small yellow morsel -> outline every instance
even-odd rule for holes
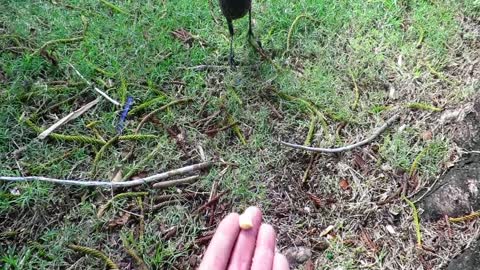
[[[253,222],[251,217],[247,215],[240,215],[239,220],[239,225],[241,229],[246,230],[251,229],[253,226]]]

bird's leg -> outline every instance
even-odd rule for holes
[[[257,39],[256,40],[253,33],[252,26],[252,22],[251,7],[249,10],[249,23],[248,38],[251,39],[255,39],[258,46],[261,48],[262,48],[262,46],[261,42]]]
[[[230,51],[229,60],[229,64],[232,70],[233,68],[234,70],[236,64],[234,58],[233,44],[234,38],[234,30],[232,20],[227,19],[228,29],[229,27],[230,39]]]

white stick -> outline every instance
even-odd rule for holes
[[[58,121],[40,134],[39,134],[37,138],[41,140],[45,139],[49,134],[59,127],[72,120],[76,119],[98,103],[100,100],[100,98],[98,98],[83,106],[77,110],[73,112],[72,112]]]
[[[69,64],[79,77],[82,79],[97,92],[105,98],[112,103],[117,106],[121,105],[120,104],[119,102],[115,100],[110,97],[104,92],[99,89],[90,82],[84,78],[82,74],[71,64],[69,62]]]
[[[39,181],[57,184],[72,185],[87,187],[102,187],[114,189],[117,188],[125,188],[137,186],[144,184],[154,183],[167,178],[177,175],[183,174],[194,171],[204,169],[210,167],[215,163],[212,162],[204,162],[176,169],[162,173],[139,179],[129,181],[121,182],[97,181],[68,180],[57,179],[38,176],[22,177],[12,177],[0,176],[0,181],[19,182],[35,181]]]
[[[292,147],[292,148],[304,150],[314,152],[333,153],[337,153],[351,150],[369,143],[379,136],[382,133],[394,122],[399,119],[400,116],[397,114],[392,117],[386,121],[384,125],[383,125],[370,136],[366,139],[354,144],[345,146],[337,148],[322,148],[310,147],[281,141],[280,143],[286,146]]]

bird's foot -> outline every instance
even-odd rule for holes
[[[232,54],[229,58],[229,60],[228,60],[231,70],[236,70],[236,68],[237,62],[235,60],[233,55]]]
[[[255,41],[256,45],[261,49],[263,49],[261,41],[255,37],[252,31],[249,31],[248,34],[248,38],[249,42],[253,45],[251,41]]]

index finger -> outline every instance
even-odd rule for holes
[[[231,213],[222,220],[215,233],[209,245],[202,261],[200,265],[199,270],[225,270],[229,261],[232,250],[234,246],[240,230],[239,223],[239,215],[235,213]]]

